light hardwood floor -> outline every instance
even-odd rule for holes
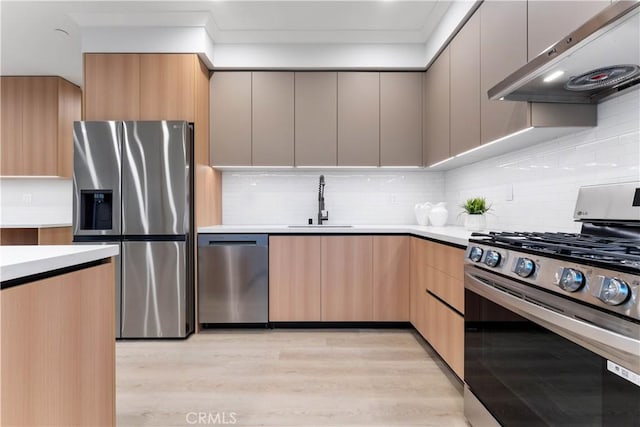
[[[210,331],[190,337],[187,341],[121,341],[117,343],[117,418],[119,426],[162,426],[215,425],[214,421],[243,426],[466,426],[463,414],[461,383],[431,355],[431,350],[413,332],[406,330],[306,330],[277,329],[244,331]],[[199,412],[206,417],[198,424]]]

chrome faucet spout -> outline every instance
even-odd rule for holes
[[[328,211],[325,210],[324,199],[324,194],[325,180],[324,175],[320,175],[319,179],[318,200],[318,224],[321,225],[323,224],[323,221],[328,220]]]

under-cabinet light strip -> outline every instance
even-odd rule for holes
[[[527,132],[535,128],[533,127],[527,127],[529,128],[522,129],[513,133],[497,139],[491,141],[458,154],[430,165],[428,167],[434,167],[445,163],[456,158],[462,157],[473,152],[480,150],[497,143],[516,136]]]

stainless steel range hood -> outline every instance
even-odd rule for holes
[[[491,100],[506,100],[540,102],[595,104],[618,94],[640,88],[640,0],[615,2],[567,36],[552,46],[489,90],[488,95]],[[619,66],[615,69],[608,68]]]

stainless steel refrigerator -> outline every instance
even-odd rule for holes
[[[73,227],[75,244],[119,244],[121,250],[116,262],[116,338],[183,338],[192,333],[194,326],[193,233],[193,208],[191,203],[193,191],[192,154],[193,131],[191,125],[182,121],[88,121],[74,123]]]

